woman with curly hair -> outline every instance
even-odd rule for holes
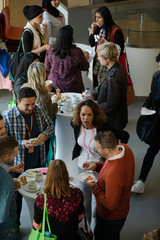
[[[69,175],[64,161],[57,159],[58,160],[51,161],[48,168],[47,177],[45,183],[44,193],[46,193],[47,197],[47,208],[49,220],[50,225],[52,234],[55,234],[59,240],[69,239],[72,240],[78,240],[78,222],[81,221],[84,215],[83,195],[80,189],[70,186],[69,179]],[[36,199],[34,207],[34,214],[33,225],[34,229],[37,229],[43,218],[44,198],[44,194],[40,194]]]
[[[78,158],[78,169],[79,175],[83,170],[83,163],[87,161],[92,162],[90,161],[99,162],[103,160],[99,154],[96,150],[94,146],[94,138],[99,131],[108,131],[106,130],[112,131],[121,142],[126,143],[128,142],[129,136],[128,132],[121,130],[115,128],[107,122],[106,116],[99,104],[91,100],[87,100],[78,104],[74,112],[74,115],[71,124],[74,129],[75,145],[73,151],[72,159]],[[96,203],[95,198],[87,184],[80,182],[80,188],[84,195],[84,204],[87,216],[88,226],[90,233],[94,232],[94,228],[96,223],[95,215],[96,209]],[[94,173],[95,177],[99,176]]]

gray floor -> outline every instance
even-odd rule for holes
[[[160,168],[160,153],[156,157],[153,167],[149,175],[146,185],[145,193],[143,195],[131,193],[130,211],[125,225],[122,231],[121,236],[121,240],[140,240],[144,232],[147,232],[153,229],[160,227],[160,182],[160,176],[159,172]],[[141,106],[143,102],[137,100],[135,103],[128,107],[129,113],[129,122],[126,129],[130,134],[130,139],[128,144],[134,152],[135,160],[136,164],[135,179],[136,180],[139,174],[139,172],[143,159],[145,153],[147,148],[147,145],[141,142],[138,138],[135,131],[136,127],[136,122],[138,118]],[[21,239],[26,240],[30,231],[30,222],[28,210],[25,201],[23,201],[23,207],[21,217]],[[0,112],[4,111],[7,107],[7,102],[12,99],[12,94],[6,90],[0,90]],[[71,170],[75,173],[75,168]]]

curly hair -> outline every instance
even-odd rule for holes
[[[106,116],[102,109],[101,109],[100,105],[95,102],[91,100],[87,100],[80,102],[77,106],[74,111],[73,119],[72,120],[73,126],[80,126],[81,124],[80,113],[83,106],[87,106],[90,107],[93,113],[93,125],[94,127],[98,127],[102,126],[102,125],[106,120]]]

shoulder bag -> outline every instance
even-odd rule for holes
[[[57,236],[51,233],[50,225],[49,222],[47,209],[46,202],[46,194],[44,194],[44,202],[43,217],[42,225],[42,229],[41,233],[39,229],[40,227],[40,223],[37,229],[36,230],[34,229],[33,228],[29,236],[28,240],[57,240]],[[45,236],[45,219],[47,220],[48,230],[49,234],[50,232],[50,237]]]
[[[137,134],[141,141],[144,141],[145,143],[150,145],[154,140],[155,137],[157,133],[160,129],[160,115],[155,113],[155,114],[152,115],[140,116],[137,122],[136,130]]]

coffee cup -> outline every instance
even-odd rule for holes
[[[37,172],[35,176],[35,181],[40,182],[43,180],[43,174],[41,172]]]
[[[14,182],[14,188],[16,192],[19,188],[20,190],[20,179],[16,178],[13,178]]]
[[[29,190],[33,190],[37,189],[37,186],[35,181],[34,180],[30,180],[28,183],[28,188]]]

